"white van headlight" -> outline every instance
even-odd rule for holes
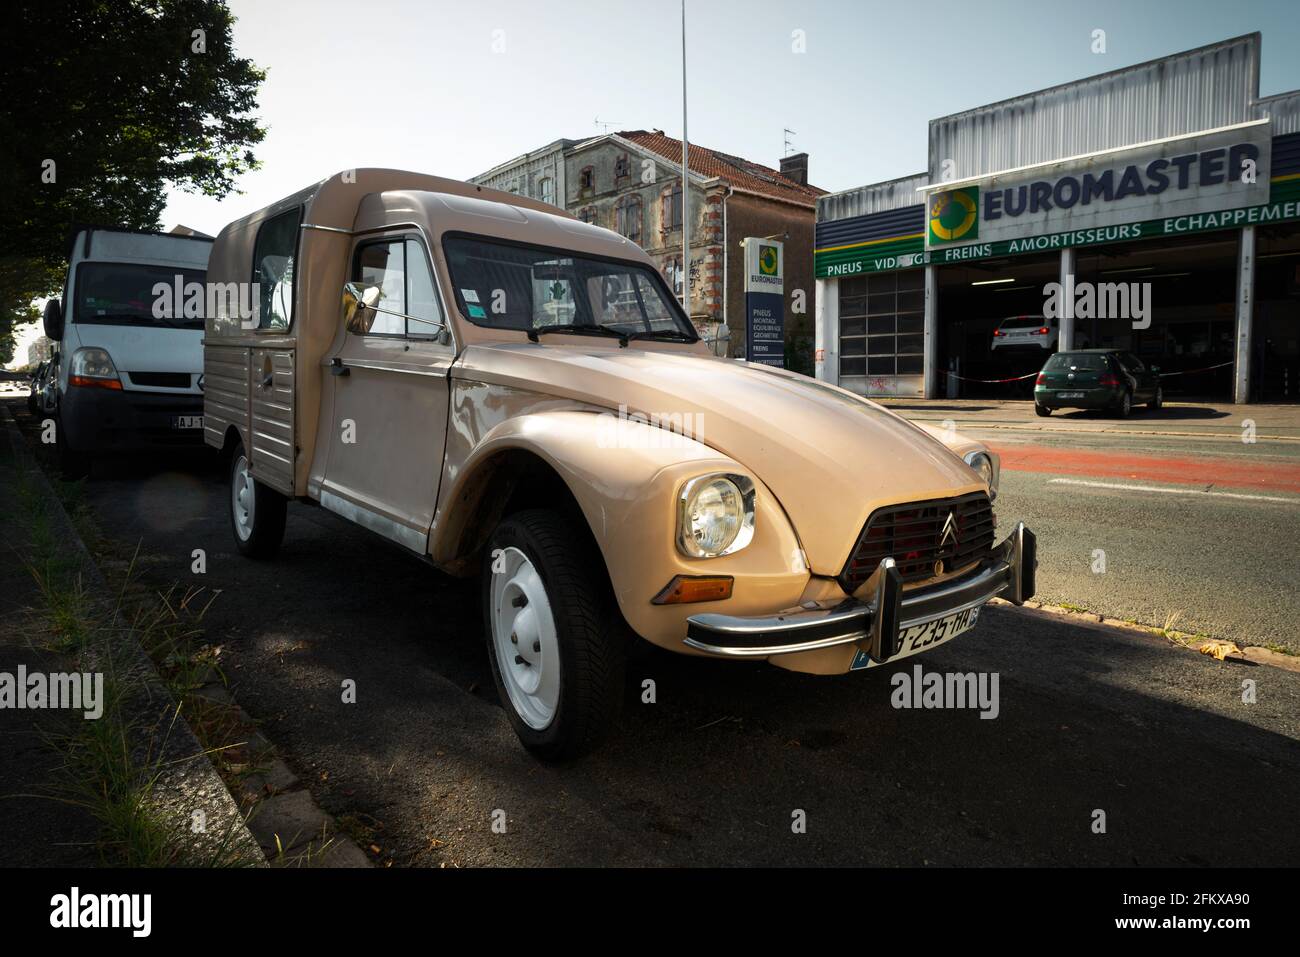
[[[973,451],[968,453],[962,458],[976,472],[989,488],[991,497],[997,496],[998,471],[990,454],[983,451]]]
[[[102,348],[84,347],[74,352],[70,362],[69,372],[70,376],[82,379],[118,381],[119,375],[108,352]]]
[[[733,553],[747,546],[753,538],[755,517],[754,481],[743,475],[726,473],[713,473],[689,480],[681,488],[678,498],[677,539],[679,550],[689,557],[712,558]]]

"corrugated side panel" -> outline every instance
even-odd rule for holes
[[[1263,98],[1257,101],[1255,105],[1256,118],[1270,117],[1272,121],[1271,129],[1275,138],[1296,134],[1300,134],[1300,91],[1294,91],[1289,93]],[[1276,138],[1274,144],[1275,154],[1278,147]]]
[[[204,435],[206,443],[219,449],[223,445],[225,433],[231,425],[235,425],[243,436],[248,434],[249,349],[242,346],[227,346],[213,345],[209,340],[204,347]]]
[[[854,218],[915,205],[924,201],[916,189],[929,183],[928,174],[920,173],[911,176],[820,197],[817,202],[817,219],[819,223]]]
[[[1292,175],[1300,173],[1300,132],[1279,136],[1274,136],[1272,145],[1271,174],[1274,177]]]
[[[822,249],[875,240],[913,235],[925,230],[924,204],[840,220],[817,223],[815,229],[815,249]]]
[[[1259,34],[1253,34],[931,121],[929,129],[930,173],[937,181],[944,159],[954,160],[953,177],[961,179],[1097,151],[1254,120],[1258,88]]]
[[[292,496],[294,489],[294,467],[295,455],[293,401],[294,393],[294,354],[292,350],[276,349],[253,349],[252,353],[253,391],[251,410],[251,452],[252,470],[258,481]],[[272,379],[267,387],[261,386],[269,364]]]

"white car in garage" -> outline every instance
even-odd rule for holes
[[[1041,315],[1017,315],[1003,319],[993,334],[991,349],[1035,347],[1051,353],[1057,348],[1059,333],[1058,320],[1054,318],[1046,318]]]

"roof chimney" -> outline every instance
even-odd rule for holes
[[[783,176],[804,186],[808,185],[808,154],[804,152],[782,157],[780,161],[780,171]]]

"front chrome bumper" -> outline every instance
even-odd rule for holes
[[[725,657],[765,657],[853,644],[879,664],[898,654],[901,631],[946,615],[979,606],[996,596],[1018,605],[1033,596],[1036,561],[1036,537],[1022,522],[978,565],[954,579],[905,592],[893,558],[885,558],[854,596],[830,605],[816,603],[774,615],[754,617],[702,614],[689,617],[686,645],[701,651]]]

